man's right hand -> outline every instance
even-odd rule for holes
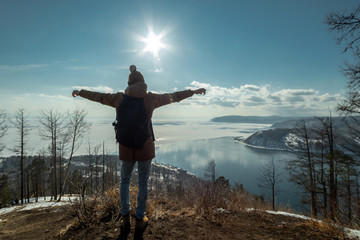
[[[198,94],[204,94],[205,96],[206,92],[206,89],[202,88],[199,89],[193,91],[195,92],[193,93]]]
[[[78,90],[74,90],[72,93],[72,96],[75,97],[79,95],[79,91]]]

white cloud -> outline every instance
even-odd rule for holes
[[[252,97],[248,98],[248,102],[249,101],[256,103],[265,103],[266,101],[264,98],[256,96],[250,96]]]
[[[256,96],[252,96],[248,98],[247,98],[245,102],[244,100],[244,105],[249,106],[260,106],[265,104],[266,102],[266,100],[264,98]]]
[[[271,101],[272,99],[272,101],[277,103],[281,103],[281,97],[272,95],[270,95],[268,96]]]
[[[53,100],[69,101],[72,100],[72,99],[73,98],[62,95],[52,95],[40,94],[36,94],[34,95],[42,98],[45,98]]]
[[[44,68],[48,66],[48,64],[26,64],[24,65],[0,65],[0,71],[13,71],[11,72],[18,71],[22,71],[38,69]]]
[[[155,110],[154,115],[155,119],[166,119],[181,120],[192,119],[207,120],[214,117],[228,115],[257,115],[262,116],[271,115],[294,116],[311,116],[327,114],[329,109],[333,110],[341,98],[341,94],[322,93],[313,89],[274,89],[269,85],[254,85],[246,84],[235,87],[224,87],[202,82],[193,82],[186,88],[193,89],[204,87],[207,91],[206,95],[196,95],[178,103],[165,106]],[[82,98],[73,98],[69,90],[59,95],[31,93],[19,95],[14,95],[10,93],[3,94],[2,99],[2,103],[10,113],[13,109],[24,108],[36,115],[40,109],[53,108],[63,113],[76,107],[81,107],[89,111],[88,116],[92,118],[106,117],[110,118],[114,117],[114,109]],[[72,89],[84,89],[101,92],[110,93],[117,92],[107,86],[100,85],[98,86],[73,86]]]
[[[12,96],[11,98],[14,100],[29,101],[30,99],[42,101],[71,101],[73,97],[70,97],[59,94],[57,95],[52,95],[33,93],[27,93],[20,96]]]
[[[100,85],[96,87],[90,86],[73,86],[72,89],[80,90],[82,89],[92,91],[94,91],[108,93],[113,93],[115,92],[112,88],[107,86]]]
[[[270,85],[262,85],[262,86],[246,84],[238,87],[233,87],[229,88],[193,81],[188,88],[190,89],[201,88],[205,88],[208,93],[204,96],[195,97],[190,100],[192,105],[215,106],[220,106],[225,107],[230,114],[240,114],[244,115],[248,114],[265,115],[272,115],[276,114],[285,115],[309,115],[326,113],[329,108],[334,108],[341,97],[340,94],[332,94],[328,93],[322,94],[318,90],[310,89],[286,89],[276,90],[272,89]]]
[[[307,96],[318,95],[319,93],[320,92],[313,89],[284,89],[277,92],[277,93],[281,95],[301,96]]]
[[[295,95],[294,96],[290,95],[291,96],[287,96],[285,99],[286,101],[293,104],[293,103],[300,102],[304,102],[305,100],[305,98],[301,96]]]
[[[246,84],[243,86],[241,86],[241,90],[242,89],[250,91],[260,91],[261,89],[261,87],[254,85]]]
[[[332,95],[331,95],[327,93],[328,94],[325,94],[319,97],[320,101],[324,102],[328,102],[335,101],[338,99],[340,99],[340,94]]]

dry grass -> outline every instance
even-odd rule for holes
[[[76,217],[76,221],[75,225],[82,227],[87,226],[91,226],[95,225],[100,222],[115,222],[119,220],[121,216],[120,211],[120,192],[119,187],[113,186],[103,193],[99,192],[95,194],[89,198],[80,198],[76,201],[72,201],[70,205],[66,210],[68,214]],[[131,215],[134,216],[137,202],[137,198],[138,188],[135,184],[131,184],[130,189]],[[156,201],[148,201],[147,206],[147,215],[151,216],[154,211],[156,207]]]
[[[103,193],[99,192],[95,194],[90,198],[79,198],[78,200],[71,202],[70,206],[67,209],[68,214],[76,216],[76,221],[73,226],[83,227],[96,225],[99,221],[106,222],[113,222],[117,221],[120,217],[120,195],[119,188],[111,187],[107,191]]]
[[[333,236],[334,239],[347,239],[347,235],[345,233],[344,229],[338,225],[337,225],[330,221],[324,220],[325,221],[309,220],[307,221],[298,225],[300,226],[304,226],[314,230],[315,231],[319,231],[329,233],[329,235]]]
[[[219,186],[205,182],[201,182],[194,184],[190,189],[189,187],[185,190],[185,194],[176,194],[170,195],[165,192],[154,194],[155,195],[150,194],[148,205],[148,215],[156,219],[173,215],[184,215],[209,216],[217,212],[222,209],[226,211],[238,211],[244,209],[268,209],[268,204],[260,198],[257,198],[241,188],[234,188]]]
[[[165,190],[154,192],[149,192],[146,215],[152,218],[159,219],[171,216],[186,215],[186,216],[209,217],[222,211],[235,211],[251,209],[255,211],[262,210],[271,209],[271,204],[260,197],[252,195],[241,187],[235,188],[220,186],[206,182],[199,181],[191,186],[183,189],[181,193],[169,194]],[[120,219],[120,192],[118,187],[112,187],[105,192],[94,194],[91,198],[85,199],[80,198],[79,200],[72,203],[68,212],[77,217],[73,226],[83,227],[86,226],[94,226],[100,222],[115,222]],[[308,225],[316,229],[320,228],[332,232],[338,236],[344,235],[340,229],[329,222],[324,222],[309,221]],[[138,188],[136,184],[131,184],[130,189],[131,215],[135,216]],[[281,207],[279,209],[289,212],[291,212],[291,208]]]
[[[222,211],[226,211],[235,213],[241,210],[251,209],[260,214],[265,222],[271,222],[273,218],[261,211],[270,207],[263,199],[252,195],[243,189],[223,188],[219,188],[208,185],[197,184],[185,190],[185,194],[167,194],[166,190],[156,194],[150,192],[147,204],[147,215],[155,220],[159,220],[180,217],[192,217],[189,219],[209,219],[207,220],[216,219]],[[95,228],[102,223],[108,224],[113,227],[120,217],[120,193],[118,187],[112,187],[104,193],[99,193],[88,199],[80,199],[70,205],[68,212],[77,217],[76,221],[62,230],[59,236],[69,236],[70,233],[82,228]],[[344,229],[330,222],[310,220],[298,223],[299,229],[310,229],[314,231],[319,231],[324,233],[328,233],[336,239],[347,239]],[[138,187],[132,184],[130,188],[131,215],[135,215]]]

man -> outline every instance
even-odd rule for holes
[[[146,204],[148,192],[148,180],[150,172],[151,161],[155,156],[155,149],[154,140],[151,128],[149,127],[148,136],[142,148],[138,149],[119,144],[119,158],[122,162],[121,171],[120,198],[121,203],[122,229],[130,229],[130,192],[129,190],[130,180],[135,163],[138,162],[138,185],[139,185],[137,206],[135,214],[136,218],[136,222],[135,231],[139,230],[143,232],[147,226],[149,221],[145,215],[146,209]],[[178,102],[195,94],[205,94],[206,90],[202,88],[195,90],[188,90],[171,93],[159,94],[148,92],[142,73],[136,70],[136,66],[130,65],[130,74],[128,78],[128,86],[124,93],[120,92],[114,94],[94,92],[85,90],[74,90],[72,94],[75,97],[80,96],[89,100],[94,101],[113,107],[117,109],[123,100],[125,95],[132,97],[143,99],[145,107],[148,123],[150,127],[153,111],[157,108],[174,102]]]

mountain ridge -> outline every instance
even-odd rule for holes
[[[288,120],[301,119],[301,117],[287,117],[274,115],[270,116],[252,116],[232,115],[229,115],[225,116],[215,117],[209,120],[212,122],[217,122],[236,123],[249,123],[268,124],[273,124],[279,122]]]

